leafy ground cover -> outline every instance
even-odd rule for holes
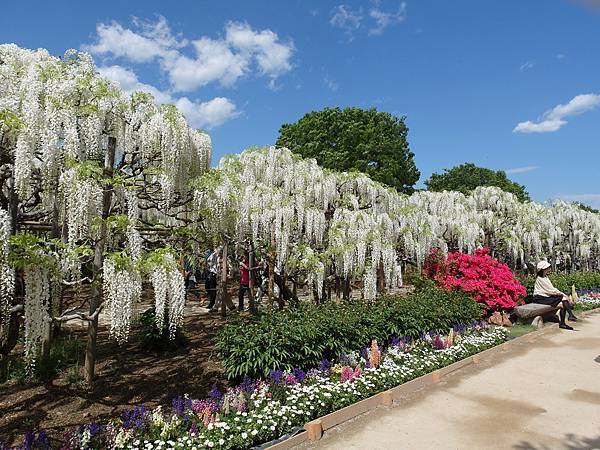
[[[445,332],[458,323],[469,323],[482,317],[483,307],[463,293],[446,291],[432,286],[428,286],[406,297],[383,297],[373,304],[362,302],[331,302],[318,306],[307,304],[297,309],[289,309],[252,318],[244,317],[228,324],[219,331],[215,346],[228,378],[241,380],[245,376],[256,377],[265,376],[273,369],[311,368],[316,366],[322,358],[333,358],[340,354],[360,348],[374,340],[387,343],[393,336],[417,337],[426,331]]]

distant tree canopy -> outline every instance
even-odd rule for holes
[[[509,179],[504,171],[495,171],[487,168],[479,167],[471,163],[465,163],[449,169],[445,169],[443,174],[433,173],[425,183],[429,191],[457,191],[467,194],[479,186],[495,186],[514,194],[521,201],[531,201],[530,197],[524,186],[514,182]]]
[[[581,209],[588,212],[594,213],[598,213],[600,212],[599,210],[592,207],[581,202],[572,202]]]
[[[281,125],[276,145],[280,147],[287,147],[293,152],[305,157],[315,158],[321,166],[338,171],[350,171],[354,170],[366,173],[374,180],[396,188],[400,192],[410,193],[420,176],[407,141],[408,129],[404,123],[405,117],[399,118],[385,112],[380,112],[375,109],[345,108],[326,108],[320,111],[308,113],[295,123]]]

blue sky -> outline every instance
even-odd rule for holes
[[[125,89],[149,88],[160,101],[176,102],[194,125],[208,128],[213,139],[215,161],[225,153],[238,152],[249,146],[273,144],[281,123],[295,121],[306,112],[329,106],[373,107],[407,117],[409,141],[422,176],[419,185],[432,173],[466,161],[509,172],[512,179],[525,185],[537,201],[558,197],[582,201],[600,207],[600,16],[600,0],[510,0],[498,2],[472,0],[442,1],[433,0],[325,1],[123,1],[94,2],[56,0],[11,2],[3,5],[0,20],[0,42],[13,42],[28,49],[42,47],[59,56],[69,47],[91,51],[103,73],[121,83]]]

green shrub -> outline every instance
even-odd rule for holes
[[[246,375],[253,377],[266,377],[271,370],[277,369],[307,368],[316,367],[322,358],[333,358],[342,353],[357,350],[369,344],[374,339],[381,343],[387,343],[393,336],[405,336],[416,337],[427,331],[446,332],[456,324],[467,323],[480,319],[483,311],[482,306],[464,294],[447,292],[436,288],[426,287],[407,297],[382,297],[374,306],[358,301],[338,303],[330,302],[320,306],[304,304],[297,308],[267,313],[256,317],[238,317],[221,329],[216,338],[216,349],[228,378],[240,378]]]
[[[549,277],[555,287],[563,292],[570,294],[572,285],[575,285],[576,289],[595,289],[600,288],[600,272],[575,272],[571,273],[551,273]],[[528,296],[530,298],[533,294],[533,290],[536,277],[530,275],[521,279],[522,284],[526,287]]]
[[[40,381],[45,382],[51,380],[62,370],[82,363],[84,345],[82,341],[75,336],[69,335],[59,336],[52,340],[48,356],[40,357],[35,366],[34,373],[30,376],[26,363],[22,354],[11,354],[0,359],[0,383],[10,380],[22,382],[29,381]]]
[[[137,332],[138,341],[143,349],[154,351],[170,351],[179,349],[187,346],[189,342],[187,337],[184,333],[182,327],[177,328],[174,338],[170,340],[169,329],[167,324],[161,330],[157,326],[155,320],[155,315],[154,308],[149,308],[140,315],[137,322],[138,327]],[[168,318],[165,313],[165,323],[168,324]]]

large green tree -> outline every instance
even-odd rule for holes
[[[467,194],[479,186],[493,186],[498,187],[517,196],[520,201],[530,201],[530,197],[524,186],[510,180],[504,171],[495,171],[487,168],[479,167],[471,163],[465,163],[446,170],[442,174],[433,173],[429,179],[424,183],[429,191],[457,191]]]
[[[293,152],[305,157],[315,158],[321,166],[340,171],[359,171],[368,174],[372,179],[396,188],[402,192],[412,192],[414,184],[418,181],[420,174],[413,159],[414,155],[410,150],[407,140],[408,129],[404,123],[405,117],[399,118],[385,112],[380,112],[375,109],[345,108],[326,108],[322,110],[308,113],[295,123],[282,125],[276,145],[280,147],[287,147]]]

